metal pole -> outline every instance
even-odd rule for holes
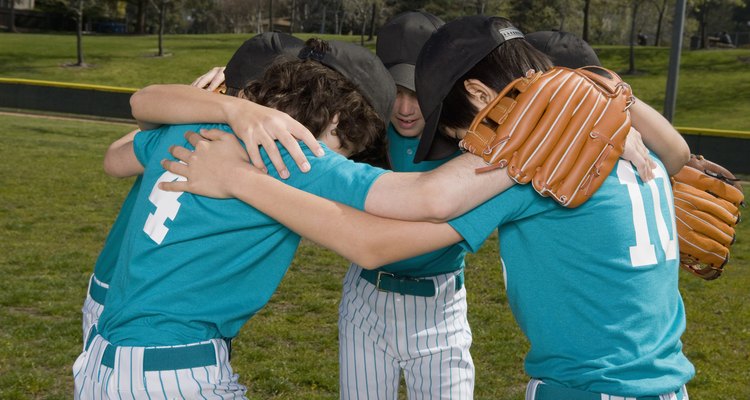
[[[676,0],[673,22],[673,27],[670,57],[665,98],[664,113],[665,118],[672,123],[676,105],[678,80],[684,25],[686,4],[686,0]]]

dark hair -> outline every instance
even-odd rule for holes
[[[443,101],[443,111],[439,121],[439,128],[442,134],[442,127],[459,128],[468,128],[479,110],[469,101],[470,96],[463,82],[468,79],[477,79],[489,87],[499,92],[514,80],[524,75],[530,69],[543,72],[552,67],[552,63],[546,55],[535,48],[524,39],[512,39],[503,43],[485,57],[457,81]],[[511,22],[504,18],[496,17],[498,28],[513,28]]]
[[[304,125],[317,137],[326,129],[334,116],[338,113],[339,121],[336,131],[341,143],[341,147],[351,152],[350,159],[380,165],[385,158],[385,124],[354,84],[339,73],[317,61],[294,59],[296,60],[280,59],[269,66],[261,80],[249,82],[244,91],[244,97],[257,103],[283,111]],[[323,49],[329,47],[325,41],[313,38],[306,41],[306,46]]]

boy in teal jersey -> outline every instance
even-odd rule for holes
[[[474,252],[498,225],[506,289],[510,306],[531,347],[525,361],[526,371],[532,378],[527,388],[527,399],[545,400],[566,398],[597,399],[615,396],[634,398],[688,398],[684,385],[693,377],[694,369],[683,353],[680,337],[685,328],[685,314],[677,283],[679,261],[672,192],[667,171],[660,162],[653,172],[655,179],[645,183],[628,163],[619,161],[600,189],[588,202],[575,209],[566,209],[534,194],[529,186],[518,186],[449,224],[463,237],[465,246]],[[438,126],[450,138],[461,139],[477,110],[487,105],[504,86],[530,68],[544,72],[550,65],[506,19],[494,17],[465,17],[447,24],[426,42],[418,64],[417,84],[419,99],[428,118],[418,154],[429,154]],[[639,103],[630,110],[634,125],[638,126],[643,106]],[[449,70],[437,68],[442,61],[458,59],[459,53],[463,62],[451,64]],[[439,112],[440,103],[451,105],[450,109]]]
[[[433,249],[464,240],[466,248],[476,249],[499,224],[509,302],[532,347],[525,366],[532,377],[527,399],[598,399],[616,396],[649,399],[663,398],[686,399],[685,384],[695,372],[681,350],[680,336],[686,322],[677,284],[677,251],[673,209],[667,171],[676,172],[688,158],[689,150],[679,134],[655,111],[639,101],[631,108],[634,126],[650,126],[660,137],[645,136],[648,143],[665,162],[652,169],[656,179],[645,184],[629,164],[621,161],[600,189],[587,203],[576,209],[565,209],[550,200],[538,197],[529,186],[516,186],[472,212],[447,224],[424,224],[384,220],[301,192],[256,173],[248,166],[229,161],[219,145],[224,139],[221,135],[208,135],[218,144],[190,156],[190,165],[167,163],[167,167],[186,176],[188,181],[163,185],[165,189],[193,191],[208,195],[238,197],[300,233],[340,252],[370,252],[372,245],[358,238],[373,235],[393,240],[377,244],[397,257],[410,256],[415,248],[431,242]],[[508,79],[523,75],[530,65],[541,71],[550,65],[504,18],[468,17],[444,25],[424,46],[434,58],[420,59],[417,65],[417,89],[421,78],[445,92],[417,92],[423,105],[435,104],[421,99],[424,95],[447,99],[452,88],[457,89],[450,100],[465,106],[432,116],[435,109],[422,106],[429,111],[422,155],[431,154],[437,121],[449,136],[462,138],[469,123],[459,125],[462,112],[471,117],[500,90],[487,85],[485,73],[510,72]],[[456,59],[457,50],[452,43],[475,44],[467,47],[472,57],[447,67],[439,60]],[[188,161],[187,153],[175,151],[183,160]],[[398,245],[409,234],[409,243]],[[218,154],[225,163],[217,164]],[[324,223],[331,229],[319,229]]]
[[[168,125],[152,131],[134,132],[112,144],[105,160],[105,171],[116,176],[144,175],[133,203],[103,312],[74,367],[76,398],[107,398],[122,394],[138,398],[156,396],[194,398],[205,395],[232,394],[243,397],[245,390],[230,369],[226,339],[232,339],[245,322],[267,302],[290,263],[300,237],[240,201],[224,201],[158,190],[158,182],[182,179],[160,167],[160,162],[170,146],[187,144],[183,135],[190,130],[217,128],[229,130],[225,125]],[[314,58],[279,63],[270,68],[263,81],[251,84],[245,93],[252,100],[288,111],[307,124],[329,146],[346,155],[360,153],[377,144],[383,128],[382,120],[352,82]],[[356,164],[328,150],[322,158],[309,157],[314,170],[306,174],[299,172],[290,177],[290,183],[310,191],[361,208],[372,181],[385,171],[362,164]],[[358,54],[343,44],[331,51],[323,42],[312,40],[307,48],[327,61],[338,61],[336,51],[346,51],[342,58],[372,75],[388,77],[384,69],[371,68],[375,56],[363,49]],[[286,163],[293,161],[289,153],[282,151]],[[334,180],[318,179],[326,175],[336,175]],[[314,98],[319,106],[310,108]]]
[[[106,296],[120,250],[120,245],[123,241],[125,230],[137,193],[140,189],[141,176],[137,176],[123,203],[101,250],[94,267],[94,271],[90,279],[86,298],[82,308],[83,344],[87,343],[87,336],[92,326],[96,323],[104,308]],[[229,61],[227,73],[227,94],[237,96],[246,83],[262,76],[265,69],[280,55],[295,56],[302,47],[303,41],[290,35],[269,32],[258,35],[244,42]],[[198,84],[199,80],[194,83]]]

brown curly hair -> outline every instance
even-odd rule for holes
[[[336,134],[340,140],[342,148],[350,151],[350,159],[380,166],[385,158],[385,125],[373,108],[352,83],[341,74],[315,60],[281,59],[269,66],[261,80],[249,82],[243,91],[244,97],[257,103],[283,111],[304,125],[317,137],[326,129],[334,116],[338,113],[339,119]],[[306,45],[325,49],[329,46],[321,39],[308,39]]]

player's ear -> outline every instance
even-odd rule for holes
[[[468,79],[464,81],[464,86],[470,97],[470,101],[476,105],[480,109],[484,108],[488,104],[499,94],[496,91],[489,87],[479,80],[475,79]]]

